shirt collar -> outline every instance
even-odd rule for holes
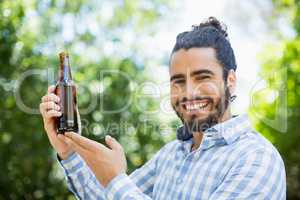
[[[227,144],[227,145],[231,144],[243,134],[251,130],[251,124],[247,114],[244,114],[237,116],[225,121],[221,123],[219,123],[204,131],[204,134],[202,142],[200,146],[203,149],[207,149],[215,145],[223,145]],[[192,141],[192,134],[190,133],[183,126],[178,129],[177,130],[177,139],[181,141],[182,142],[184,146],[190,146],[190,145]]]

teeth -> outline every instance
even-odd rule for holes
[[[187,104],[186,107],[187,110],[193,110],[202,109],[208,105],[208,103],[197,103],[193,104]]]

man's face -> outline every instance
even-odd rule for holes
[[[171,103],[173,108],[183,123],[187,125],[193,131],[202,131],[217,123],[218,123],[228,106],[228,101],[230,97],[229,89],[225,89],[223,75],[223,67],[219,64],[215,54],[215,50],[212,48],[192,48],[188,50],[181,49],[173,53],[170,62],[171,99]]]

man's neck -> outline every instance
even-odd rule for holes
[[[203,132],[193,132],[193,144],[191,148],[191,151],[193,151],[197,149],[200,145],[202,141],[203,137]],[[224,114],[221,119],[219,119],[218,123],[219,123],[223,122],[232,118],[232,116],[229,108]]]

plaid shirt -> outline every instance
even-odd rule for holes
[[[198,149],[191,152],[192,138],[185,140],[175,140],[167,144],[155,154],[153,158],[140,168],[129,175],[121,174],[117,176],[104,188],[97,180],[94,175],[79,155],[74,153],[67,159],[60,162],[66,174],[69,189],[80,199],[106,199],[117,200],[121,199],[140,200],[148,200],[152,199],[167,200],[183,199],[190,200],[196,200],[247,199],[268,199],[277,200],[286,199],[286,181],[284,164],[277,150],[262,136],[251,128],[247,115],[242,115],[213,126],[205,131],[202,142]]]

